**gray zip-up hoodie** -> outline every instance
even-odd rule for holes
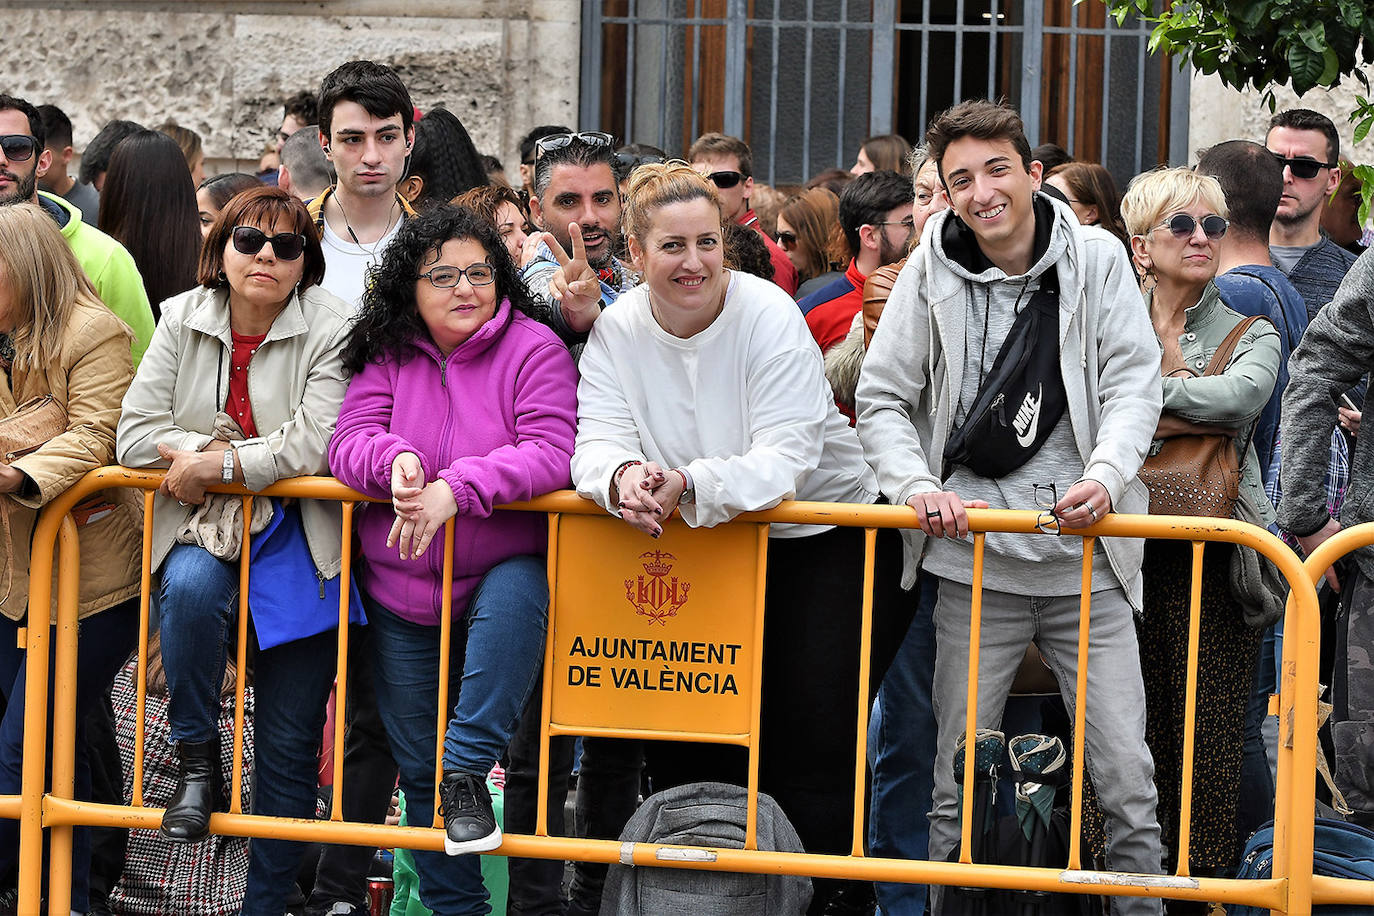
[[[1122,245],[1103,229],[1079,226],[1069,207],[1037,193],[1038,253],[1057,252],[1054,262],[1060,283],[1060,362],[1068,403],[1066,417],[1083,469],[1081,477],[1098,481],[1106,488],[1116,512],[1147,513],[1149,493],[1137,477],[1157,425],[1162,403],[1158,345]],[[929,219],[921,242],[898,277],[865,361],[857,391],[858,433],[883,493],[895,504],[903,504],[915,494],[946,489],[942,455],[968,373],[979,371],[979,352],[966,352],[966,341],[982,339],[967,328],[970,296],[977,304],[1010,279],[1012,294],[1032,277],[1013,278],[994,267],[973,272],[950,267],[957,258],[947,250],[945,223],[958,218],[948,209]],[[1106,559],[1135,609],[1140,609],[1143,542],[1135,539],[1102,539]],[[906,550],[903,585],[914,585],[925,540],[919,529],[905,530]],[[1013,303],[997,291],[988,308],[1010,309]],[[1034,267],[1038,277],[1052,260],[1041,257]],[[986,371],[996,353],[989,340]],[[986,560],[991,568],[999,559],[991,549]],[[965,498],[985,498],[983,494],[967,493]],[[1046,240],[1044,220],[1052,220]]]

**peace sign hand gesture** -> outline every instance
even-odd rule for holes
[[[588,332],[600,312],[601,289],[597,273],[590,265],[587,259],[585,245],[580,225],[575,222],[569,224],[569,233],[573,249],[571,258],[550,232],[545,239],[560,265],[549,283],[549,292],[552,298],[560,303],[564,317],[571,329],[578,332]]]

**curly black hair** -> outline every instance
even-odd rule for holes
[[[361,311],[349,335],[342,356],[345,369],[355,375],[369,363],[395,357],[404,363],[414,356],[413,342],[428,336],[428,330],[419,314],[415,296],[417,278],[423,267],[448,240],[465,239],[476,241],[485,249],[487,262],[494,268],[497,301],[508,299],[515,310],[530,315],[534,303],[493,224],[472,210],[443,203],[405,220],[383,253],[381,263],[370,272],[368,286],[362,300]]]

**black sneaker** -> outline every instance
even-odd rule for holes
[[[489,791],[483,778],[464,773],[449,773],[444,776],[440,787],[441,811],[445,826],[445,852],[449,855],[489,851],[498,848],[502,841],[502,833],[496,822]]]

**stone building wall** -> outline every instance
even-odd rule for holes
[[[1226,139],[1243,138],[1263,142],[1271,112],[1258,91],[1239,92],[1224,86],[1217,77],[1194,74],[1190,103],[1189,164],[1196,161],[1196,152]],[[1374,165],[1374,131],[1359,145],[1352,145],[1353,125],[1348,118],[1355,105],[1355,94],[1367,94],[1352,77],[1334,90],[1312,90],[1300,98],[1286,86],[1275,91],[1277,110],[1302,106],[1321,112],[1332,119],[1341,138],[1342,155],[1357,163]],[[1366,68],[1366,74],[1374,84],[1374,67]]]
[[[459,116],[480,151],[498,156],[516,181],[518,139],[533,125],[551,123],[576,124],[578,98],[580,17],[578,0],[357,0],[198,2],[183,0],[31,0],[22,4],[6,1],[5,67],[0,72],[0,90],[63,108],[73,120],[77,151],[111,118],[127,118],[151,127],[169,118],[200,133],[207,153],[207,173],[252,168],[280,125],[282,99],[303,89],[317,89],[322,76],[347,59],[369,58],[395,66],[422,111],[442,104]]]

